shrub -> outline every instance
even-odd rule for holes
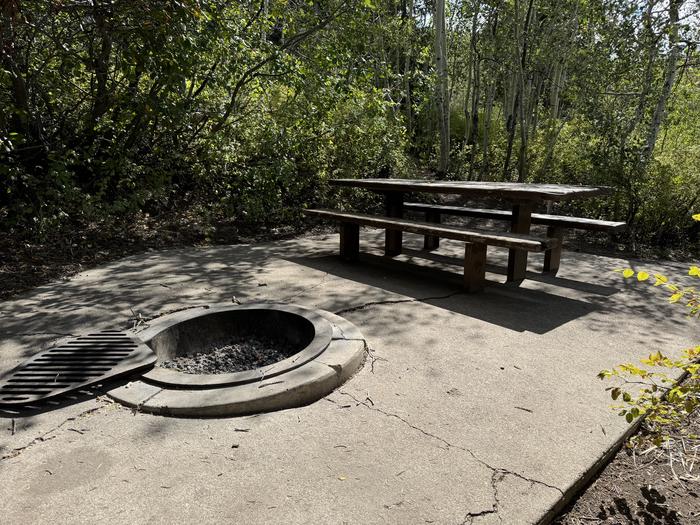
[[[641,359],[643,368],[629,362],[599,373],[600,379],[617,378],[623,380],[623,385],[608,388],[614,401],[621,400],[623,404],[615,407],[624,418],[630,423],[639,418],[644,418],[651,432],[648,437],[656,444],[660,444],[679,428],[683,421],[700,406],[700,345],[683,351],[681,357],[676,359],[669,358],[660,351],[653,352],[647,358]],[[653,276],[653,286],[666,289],[669,293],[668,302],[675,304],[683,304],[688,310],[688,315],[692,317],[700,317],[700,292],[694,287],[684,287],[670,281],[666,276],[657,273],[652,275],[645,271],[636,272],[631,269],[619,270],[625,279],[637,278],[639,282],[650,282]],[[692,265],[688,273],[691,277],[700,278],[700,267]],[[695,214],[692,219],[700,222],[700,214]]]

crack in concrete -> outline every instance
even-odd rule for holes
[[[447,299],[459,295],[466,294],[462,290],[445,295],[439,296],[431,296],[418,298],[376,301],[368,302],[357,306],[351,307],[334,312],[337,315],[365,309],[372,306],[392,304],[396,304],[418,302],[423,302],[433,300]]]
[[[156,396],[165,390],[161,388],[156,392],[152,394],[145,399],[136,404],[132,409],[132,413],[142,412],[141,411],[143,406],[150,401]]]
[[[539,480],[534,479],[504,468],[492,466],[487,462],[479,457],[470,449],[452,443],[413,424],[409,421],[397,414],[385,411],[371,404],[361,400],[347,392],[339,391],[339,394],[347,396],[354,400],[358,405],[361,405],[368,409],[399,420],[409,427],[419,432],[427,437],[434,439],[445,445],[445,450],[452,448],[468,453],[474,460],[492,472],[491,479],[491,486],[493,491],[494,503],[491,510],[480,511],[475,513],[466,513],[464,523],[472,523],[474,519],[481,515],[492,514],[497,514],[502,524],[502,519],[499,514],[500,503],[498,491],[498,484],[509,475],[527,482],[533,485],[539,485],[556,491],[563,496],[565,491],[555,486]]]
[[[347,337],[342,327],[342,326],[339,325],[335,323],[332,323],[333,327],[339,331],[341,335],[341,338],[333,337],[332,336],[332,340],[339,340],[337,339],[347,340]]]
[[[502,481],[505,477],[505,473],[498,471],[493,471],[491,477],[491,485],[493,496],[494,502],[491,511],[485,511],[480,514],[482,515],[495,514],[498,518],[500,523],[503,523],[503,520],[500,514],[500,507],[501,503],[499,498],[498,483]],[[477,518],[480,516],[475,516],[470,518],[470,524],[472,524],[475,518]],[[469,517],[469,514],[466,516]]]
[[[494,514],[498,516],[500,522],[502,523],[502,518],[498,514],[498,502],[495,502],[490,509],[488,509],[476,512],[468,512],[465,516],[463,520],[461,525],[473,525],[474,520],[487,515]]]
[[[370,361],[370,371],[373,375],[376,362],[381,361],[388,362],[388,359],[381,357],[375,355],[375,351],[365,342],[365,350],[367,357]]]
[[[53,428],[45,432],[25,445],[14,449],[8,453],[0,457],[0,461],[11,459],[18,456],[25,451],[37,444],[54,438],[57,436],[49,436],[52,434],[60,430],[66,424],[91,414],[109,405],[103,404],[99,406],[91,408],[79,413],[78,415],[69,417]]]
[[[414,425],[399,415],[387,412],[381,409],[369,404],[365,401],[360,400],[350,393],[339,391],[340,394],[352,398],[358,405],[362,405],[371,410],[384,414],[384,415],[398,419],[411,428],[429,437],[439,441],[446,445],[445,450],[449,449],[450,447],[459,448],[454,446],[439,436],[432,434]]]

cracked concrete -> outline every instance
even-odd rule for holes
[[[482,294],[464,294],[459,287],[461,268],[444,262],[463,253],[462,244],[446,242],[440,247],[441,260],[425,259],[419,250],[422,239],[407,234],[407,253],[387,263],[380,255],[381,233],[364,232],[362,262],[348,265],[337,259],[337,236],[332,235],[260,245],[182,249],[137,255],[40,288],[0,305],[0,375],[62,336],[107,328],[144,327],[148,320],[164,313],[213,303],[292,300],[298,304],[340,313],[358,326],[367,340],[367,364],[347,384],[321,401],[300,408],[240,418],[191,420],[150,416],[95,398],[29,417],[0,420],[0,497],[3,502],[3,523],[223,523],[350,523],[527,524],[547,521],[593,467],[627,430],[627,424],[609,409],[610,399],[596,373],[617,363],[635,360],[651,347],[672,355],[691,343],[690,321],[653,298],[655,290],[623,281],[611,270],[625,266],[682,276],[684,265],[625,261],[598,256],[566,253],[557,279],[533,273],[519,288],[500,284],[505,278],[496,270],[486,274],[490,284]],[[505,252],[489,251],[489,263],[505,266]],[[533,255],[530,270],[537,271],[542,261]]]
[[[342,390],[338,393],[351,397],[357,405],[361,405],[369,409],[399,420],[409,427],[419,432],[427,437],[434,439],[446,445],[447,448],[455,448],[465,452],[482,465],[492,471],[491,481],[491,485],[494,495],[494,502],[490,510],[468,513],[467,517],[471,519],[470,524],[475,518],[491,514],[498,514],[499,505],[498,488],[498,484],[508,476],[512,476],[535,485],[540,485],[555,490],[563,496],[564,492],[559,488],[538,480],[528,478],[516,472],[512,472],[506,469],[495,467],[487,463],[481,459],[471,450],[464,447],[452,444],[443,438],[425,430],[413,424],[397,414],[387,412],[375,406],[369,397],[363,401],[358,399],[353,395]]]

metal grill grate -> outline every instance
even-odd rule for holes
[[[119,331],[109,330],[74,338],[67,342],[43,351],[24,362],[0,382],[0,405],[24,405],[98,384],[121,376],[150,368],[155,364],[157,357],[151,349],[139,340]]]

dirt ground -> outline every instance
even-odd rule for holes
[[[203,226],[195,213],[183,212],[164,217],[153,217],[144,213],[125,223],[83,225],[69,233],[65,232],[47,235],[43,240],[27,240],[8,232],[0,232],[0,300],[6,299],[51,281],[66,278],[85,270],[123,257],[148,251],[184,246],[219,244],[240,244],[288,237],[301,233],[299,228],[284,226],[277,228],[242,229],[231,223],[220,222],[213,226]]]
[[[636,451],[624,446],[613,459],[569,507],[555,521],[555,525],[576,525],[600,523],[606,524],[663,525],[683,525],[700,524],[700,439],[687,436],[700,436],[700,413],[696,410],[672,442],[661,447],[647,446]]]

